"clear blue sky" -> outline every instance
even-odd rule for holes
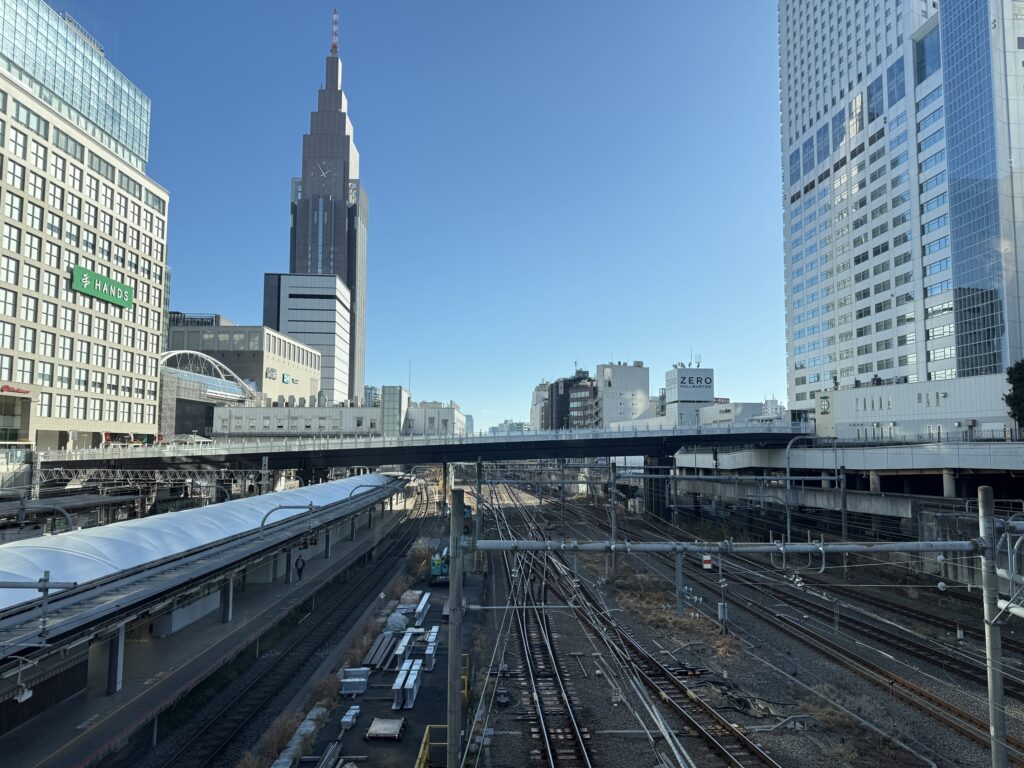
[[[696,354],[716,370],[717,394],[745,401],[785,395],[784,312],[778,113],[776,3],[765,0],[718,3],[592,0],[365,0],[339,3],[344,79],[370,201],[366,382],[407,384],[411,359],[414,398],[455,399],[482,429],[505,418],[526,419],[534,384],[611,360],[644,360],[651,368],[652,390],[663,385],[663,370]],[[217,313],[247,324],[261,322],[262,273],[288,270],[289,180],[299,172],[302,134],[307,130],[330,41],[330,2],[52,1],[75,16],[106,48],[108,57],[153,100],[149,175],[170,190],[169,259],[174,310]]]

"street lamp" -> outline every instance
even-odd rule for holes
[[[264,526],[268,518],[275,512],[282,510],[305,510],[311,513],[314,511],[314,506],[312,502],[307,505],[278,505],[272,508],[265,513],[261,521],[259,531],[259,540],[263,539]]]

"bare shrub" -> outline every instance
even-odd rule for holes
[[[313,702],[323,701],[332,706],[337,699],[340,688],[340,681],[336,675],[329,674],[319,680],[314,687],[312,693]]]
[[[411,583],[417,581],[422,578],[428,567],[431,555],[431,548],[428,542],[421,539],[415,543],[411,550],[407,559],[406,570],[406,574]]]
[[[284,713],[276,718],[270,726],[265,737],[268,752],[273,756],[278,755],[288,743],[303,719],[296,713]]]
[[[343,656],[343,666],[357,666],[361,664],[364,657],[372,645],[380,629],[380,625],[376,620],[372,620],[366,624],[355,638]]]

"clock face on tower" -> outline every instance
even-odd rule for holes
[[[327,191],[332,189],[338,174],[337,164],[333,161],[329,160],[321,160],[316,162],[312,170],[313,182],[315,186]]]

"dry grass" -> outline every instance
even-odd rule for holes
[[[328,707],[333,705],[337,699],[340,688],[340,682],[337,676],[332,674],[328,674],[317,682],[313,689],[311,698],[313,702],[325,702]]]
[[[407,577],[410,579],[410,583],[414,583],[423,577],[429,566],[431,554],[431,547],[427,541],[421,539],[414,544],[407,559],[406,572]]]
[[[622,574],[615,582],[617,604],[637,619],[654,629],[672,638],[673,642],[679,645],[695,642],[704,643],[722,657],[732,657],[742,652],[742,642],[735,636],[721,635],[718,625],[711,619],[699,614],[679,615],[675,613],[675,595],[664,587],[664,582],[651,575],[634,571],[629,572],[623,567]]]
[[[809,693],[799,699],[800,708],[801,712],[812,716],[824,725],[833,728],[845,728],[850,729],[856,727],[856,722],[840,709],[828,706],[822,699]],[[813,690],[826,700],[844,706],[843,695],[836,686],[827,683],[814,686]]]
[[[265,740],[269,754],[276,757],[287,745],[302,721],[302,717],[296,713],[285,713],[277,717],[268,729]]]
[[[852,768],[875,768],[879,765],[900,765],[907,762],[907,754],[888,739],[861,726],[855,719],[836,707],[831,707],[825,702],[831,702],[855,712],[869,720],[880,724],[884,722],[878,703],[869,697],[848,695],[832,684],[824,683],[813,688],[822,698],[808,693],[798,700],[801,712],[812,716],[830,732],[831,742],[821,748],[830,765],[845,766]]]
[[[361,664],[364,657],[372,645],[380,629],[380,624],[375,620],[370,620],[362,629],[347,649],[342,660],[343,666],[357,666]]]

